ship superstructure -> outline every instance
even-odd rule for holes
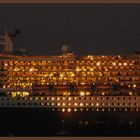
[[[63,53],[63,55],[55,56],[19,56],[7,54],[1,54],[0,65],[0,96],[0,107],[43,107],[54,110],[65,112],[89,110],[96,111],[140,111],[140,55],[136,54],[124,56],[119,55],[109,56],[79,56],[72,53]]]

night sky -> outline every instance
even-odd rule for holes
[[[104,5],[98,4],[87,5],[73,4],[66,5],[58,4],[28,5],[14,5],[4,5],[0,4],[0,29],[1,31],[5,25],[10,33],[16,29],[21,29],[21,34],[18,34],[17,37],[13,38],[14,44],[14,49],[17,50],[20,48],[26,48],[31,55],[53,55],[61,54],[61,49],[62,45],[66,44],[71,46],[73,52],[80,55],[87,54],[102,54],[106,55],[113,54],[130,54],[136,51],[140,51],[140,5],[113,5],[109,4]]]

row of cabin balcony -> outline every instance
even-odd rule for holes
[[[140,65],[136,65],[138,66],[126,66],[128,67],[120,66],[121,67],[116,66],[112,67],[113,66],[98,67],[92,66],[94,67],[89,66],[85,67],[87,66],[76,66],[62,67],[64,66],[59,67],[53,66],[54,67],[47,66],[49,67],[39,67],[41,68],[33,67],[14,67],[16,66],[12,67],[0,67],[0,71],[8,71],[23,72],[21,71],[28,72],[36,72],[40,71],[38,72],[53,71],[69,71],[84,72],[89,71],[87,72],[100,71],[117,71],[121,69],[121,70],[125,71],[140,70]]]
[[[88,79],[101,77],[104,78],[109,78],[110,76],[111,80],[113,78],[129,78],[138,77],[138,79],[140,75],[140,71],[138,72],[95,72],[91,73],[85,72],[80,73],[76,74],[78,73],[69,72],[65,73],[66,72],[62,73],[62,72],[55,74],[52,72],[50,73],[46,72],[45,74],[37,73],[30,73],[26,72],[28,73],[22,72],[23,73],[10,72],[0,73],[0,77],[2,78],[7,77],[15,77],[16,75],[16,78],[19,77],[28,79],[26,78],[31,79],[33,78],[38,79],[43,79],[41,80],[48,79],[62,79],[67,80],[68,78],[79,79],[83,78],[84,79]]]
[[[26,91],[12,91],[11,93],[7,93],[7,95],[11,95],[12,96],[8,96],[4,98],[2,97],[0,97],[0,101],[6,101],[6,100],[8,101],[13,99],[10,97],[15,97],[15,99],[20,100],[30,100],[47,101],[52,102],[61,103],[65,101],[66,104],[66,102],[71,103],[81,103],[81,100],[83,104],[84,102],[91,103],[111,103],[109,104],[114,103],[124,103],[124,102],[128,104],[128,103],[132,102],[130,103],[137,103],[135,102],[139,103],[140,99],[140,96],[128,96],[124,95],[118,96],[106,95],[102,96],[98,95],[95,94],[94,96],[90,96],[88,92],[88,96],[84,95],[83,96],[83,91],[81,91],[82,94],[74,96],[70,96],[66,95],[65,94],[61,96],[62,95],[52,96],[54,95],[49,95],[39,96],[39,94],[35,96],[30,96],[30,93]]]
[[[58,79],[60,78],[55,78],[47,79],[34,77],[30,78],[22,77],[1,77],[1,82],[10,83],[32,83],[36,82],[41,84],[44,83],[59,83],[57,84],[62,83],[77,83],[77,84],[81,83],[85,85],[87,82],[87,84],[90,83],[112,83],[119,82],[128,83],[126,82],[131,83],[137,83],[139,82],[140,84],[140,77],[135,76],[137,77],[132,76],[126,77],[127,76],[123,77],[122,76],[120,77],[113,77],[115,78],[111,77],[109,78],[105,77],[99,78],[100,77],[96,78],[81,78],[83,77],[79,78],[64,78]]]
[[[24,62],[18,61],[1,61],[0,64],[2,66],[17,65],[27,65],[25,66],[33,65],[31,66],[40,65],[71,65],[69,64],[76,65],[84,65],[82,64],[86,65],[88,64],[97,66],[104,65],[110,65],[114,66],[118,65],[121,66],[134,65],[138,65],[140,64],[140,60],[130,61],[125,61],[127,60],[123,61],[124,60],[120,61],[115,60],[111,61],[108,61],[103,60],[99,61],[98,62],[96,61],[63,61],[59,62],[59,61],[54,63],[50,61],[46,61],[42,63],[41,63],[38,61],[22,61]]]

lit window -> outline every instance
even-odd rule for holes
[[[136,84],[133,84],[133,88],[137,87],[136,86]]]
[[[97,107],[96,111],[98,112],[99,110]]]
[[[65,109],[63,107],[62,112],[65,112]]]
[[[132,96],[133,94],[133,92],[129,92],[129,95]]]
[[[105,95],[105,93],[103,92],[100,94]]]
[[[93,68],[91,68],[90,71],[93,71]]]
[[[68,112],[71,112],[71,108],[68,108]]]
[[[32,72],[33,72],[33,68],[30,68],[29,71]]]
[[[116,63],[115,62],[112,63],[115,67]]]
[[[74,102],[74,106],[77,106],[79,104],[75,103]]]
[[[84,96],[85,94],[85,92],[81,91],[80,92],[80,96]]]
[[[80,103],[80,106],[83,106],[83,103]]]
[[[127,63],[124,62],[123,65],[126,66],[127,66]]]
[[[99,66],[100,64],[100,62],[97,62],[96,65]]]
[[[60,100],[59,96],[58,98],[57,96],[57,100]]]
[[[99,103],[96,103],[96,106],[99,106]]]
[[[90,96],[90,92],[86,92],[87,97],[89,94]]]

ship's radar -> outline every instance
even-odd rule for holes
[[[65,54],[66,54],[70,52],[71,48],[69,45],[63,45],[61,49],[64,55]]]

